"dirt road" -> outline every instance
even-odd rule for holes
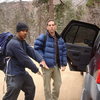
[[[62,83],[60,95],[59,100],[80,100],[80,96],[83,82],[83,78],[85,77],[81,76],[79,72],[75,72],[69,71],[68,67],[65,72],[61,72],[62,76]],[[35,100],[44,100],[43,84],[43,82],[41,76],[38,75],[33,73],[29,70],[28,71],[31,75],[33,78],[36,85],[36,93]],[[4,95],[3,92],[3,83],[5,86],[4,81],[4,76],[3,72],[0,71],[0,100],[2,100],[2,96]],[[19,94],[18,100],[24,100],[24,95],[22,91],[21,90],[20,96]]]

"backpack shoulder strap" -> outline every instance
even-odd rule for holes
[[[45,33],[44,38],[44,49],[46,45],[47,36]]]

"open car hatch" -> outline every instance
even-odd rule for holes
[[[71,70],[78,71],[86,71],[86,66],[89,62],[92,56],[92,53],[94,42],[98,34],[99,30],[99,28],[95,25],[87,23],[74,20],[72,20],[65,28],[61,34],[62,37],[66,43],[67,49],[67,54],[69,66]]]

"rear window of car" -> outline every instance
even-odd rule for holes
[[[88,40],[92,43],[94,40],[94,36],[95,38],[96,32],[94,30],[87,27],[79,26],[78,25],[76,26],[73,25],[68,32],[65,37],[66,42],[75,44],[84,45],[88,45],[83,42],[86,40]]]

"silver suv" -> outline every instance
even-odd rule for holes
[[[65,27],[61,35],[65,41],[66,42],[68,58],[68,61],[70,68],[71,71],[75,71],[86,72],[84,82],[83,90],[81,98],[81,100],[100,100],[100,28],[95,25],[79,21],[73,20]]]

